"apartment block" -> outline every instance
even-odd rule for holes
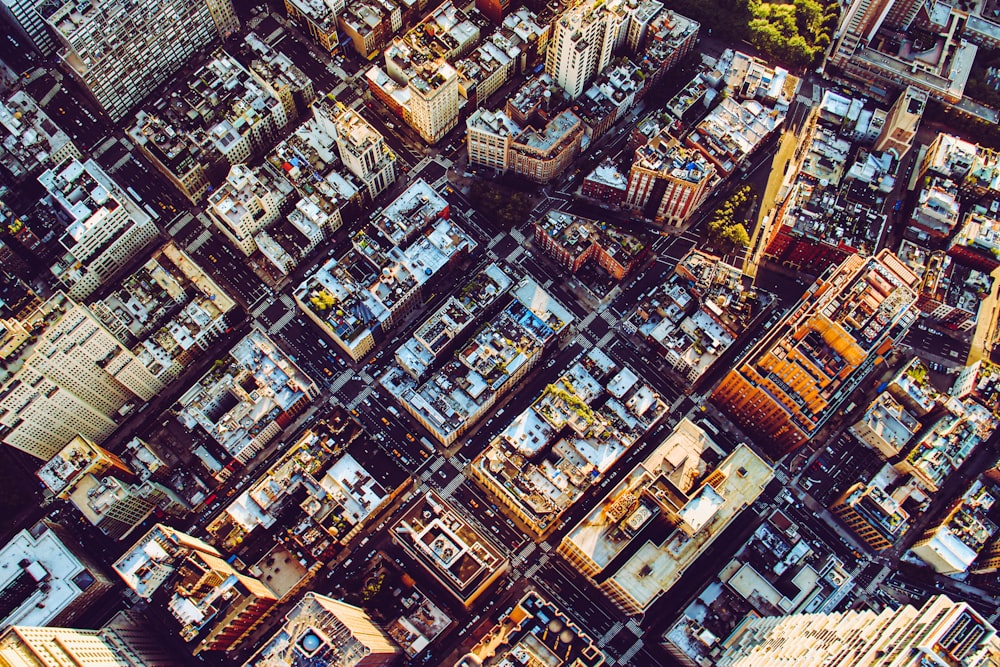
[[[947,253],[960,263],[985,274],[992,274],[1000,265],[1000,205],[996,205],[997,211],[993,210],[993,203],[989,209],[979,204],[973,204],[966,213],[960,228],[953,238]]]
[[[728,455],[713,442],[706,432],[685,418],[649,456],[636,467],[563,537],[557,551],[575,568],[589,577],[617,605],[629,615],[640,615],[673,586],[688,568],[744,509],[755,501],[773,476],[772,469],[745,444],[740,444]]]
[[[835,606],[853,583],[850,572],[834,553],[806,526],[795,522],[777,508],[765,519],[716,576],[709,577],[695,600],[684,609],[681,616],[663,635],[663,647],[685,667],[710,666],[720,643],[746,618],[823,611]]]
[[[429,372],[452,353],[457,345],[463,340],[463,332],[487,315],[495,304],[501,300],[513,284],[511,278],[495,264],[491,263],[478,273],[454,295],[450,297],[414,331],[413,335],[396,349],[394,357],[400,368],[418,382],[426,380]]]
[[[57,525],[43,521],[17,533],[0,548],[0,589],[3,593],[4,604],[0,611],[0,626],[5,628],[16,625],[39,626],[68,624],[79,618],[95,602],[114,587],[112,583],[80,549],[76,541],[56,532],[61,530]]]
[[[803,613],[781,617],[749,618],[722,643],[723,650],[716,663],[721,667],[749,667],[781,661],[804,667],[832,666],[841,667],[881,664],[890,656],[899,665],[933,661],[942,664],[960,664],[969,667],[987,667],[1000,659],[1000,647],[995,630],[986,619],[966,604],[953,602],[945,596],[933,596],[918,609],[909,605],[877,612],[871,610],[821,613]]]
[[[587,0],[564,11],[554,23],[545,65],[545,69],[572,100],[580,97],[592,79],[610,64],[613,52],[624,43],[628,26],[628,17],[622,1],[600,2],[594,0]]]
[[[234,648],[255,629],[277,601],[275,594],[262,582],[239,571],[215,549],[199,539],[161,524],[157,524],[118,559],[113,567],[129,588],[139,596],[165,606],[180,626],[179,634],[195,655],[203,651],[227,651]]]
[[[849,428],[851,434],[867,446],[881,454],[884,458],[889,459],[898,454],[920,429],[921,425],[917,418],[888,392],[883,392],[869,405],[861,419]]]
[[[61,43],[60,63],[64,70],[82,85],[113,121],[117,122],[156,88],[187,64],[194,55],[219,40],[229,39],[240,27],[230,0],[154,0],[137,5],[123,0],[101,0],[82,4],[74,1],[39,3],[38,10]]]
[[[660,11],[647,23],[645,19],[645,8],[654,7],[659,4],[658,0],[646,0],[638,4],[640,8],[633,13],[630,19],[628,38],[628,43],[645,75],[643,82],[645,92],[658,84],[664,74],[693,52],[699,38],[700,23],[668,9]]]
[[[201,429],[222,449],[228,460],[244,464],[271,441],[303,411],[317,394],[316,385],[262,331],[254,329],[234,347],[180,397],[174,407],[174,412],[180,422],[189,430]]]
[[[10,626],[0,636],[0,653],[10,667],[57,667],[68,664],[84,667],[173,667],[177,664],[175,659],[144,637],[129,629],[107,626],[98,630],[58,627]]]
[[[923,313],[947,328],[962,331],[971,331],[977,324],[981,305],[986,296],[992,292],[993,280],[989,272],[984,272],[962,263],[958,259],[939,250],[930,252],[905,239],[901,242],[900,255],[920,278],[917,306]]]
[[[271,466],[230,502],[206,528],[217,544],[228,550],[235,550],[259,528],[257,535],[281,526],[289,528],[291,542],[318,562],[328,558],[366,526],[368,521],[384,508],[396,497],[400,489],[387,489],[349,453],[341,453],[344,438],[354,438],[358,433],[330,433],[327,426],[318,424],[306,432]]]
[[[382,386],[442,444],[448,446],[469,429],[484,414],[500,400],[537,364],[545,351],[557,341],[559,332],[574,319],[563,307],[551,308],[556,303],[550,299],[547,311],[536,314],[537,306],[515,298],[493,318],[482,324],[473,336],[459,346],[452,358],[424,382],[418,383],[401,368],[391,368],[381,380]]]
[[[175,379],[207,350],[229,326],[227,316],[237,305],[201,267],[196,264],[174,241],[170,241],[157,250],[145,264],[121,281],[119,287],[91,304],[90,310],[120,342],[131,350],[153,375],[165,382]]]
[[[279,663],[291,665],[322,664],[344,667],[386,667],[397,662],[401,653],[399,648],[379,625],[362,609],[314,592],[310,591],[285,615],[284,622],[267,642],[245,663],[243,667],[264,667]]]
[[[402,548],[407,557],[414,561],[443,586],[446,591],[467,609],[481,596],[506,572],[509,564],[500,551],[449,505],[432,490],[416,496],[389,530],[393,541]]]
[[[467,131],[467,147],[470,163],[483,165],[505,172],[511,172],[541,183],[545,183],[561,176],[572,161],[580,152],[585,129],[581,119],[568,108],[553,116],[537,129],[529,124],[519,125],[503,111],[492,112],[477,108],[466,121]]]
[[[386,143],[384,137],[357,112],[338,103],[334,105],[323,103],[316,110],[317,120],[332,127],[334,135],[337,139],[338,152],[345,167],[366,185],[367,195],[372,201],[395,181],[398,175],[397,169],[396,156]]]
[[[910,524],[910,517],[895,498],[887,493],[876,481],[867,483],[857,482],[849,488],[835,500],[830,509],[855,535],[861,539],[875,552],[891,548],[908,529]]]
[[[612,277],[617,280],[623,280],[645,256],[645,245],[639,238],[619,231],[608,224],[580,217],[565,211],[552,210],[533,224],[535,243],[559,264],[575,274],[587,262],[593,260]]]
[[[622,328],[629,333],[637,333],[659,353],[680,374],[693,384],[728,350],[759,312],[755,306],[757,294],[744,288],[742,270],[726,263],[716,256],[693,249],[679,261],[670,277],[641,296],[636,310],[625,318]]]
[[[168,514],[183,515],[188,509],[168,488],[149,480],[136,484],[136,474],[121,459],[81,436],[77,436],[39,470],[37,475],[49,493],[74,505],[89,522],[111,538],[121,540],[157,510]]]
[[[20,182],[71,159],[81,159],[81,153],[65,132],[59,128],[25,91],[16,91],[0,103],[0,155],[5,169],[13,178],[14,182]]]
[[[721,176],[729,176],[774,132],[778,130],[783,120],[784,114],[768,108],[755,99],[748,99],[741,102],[726,96],[694,129],[685,139],[685,145],[699,151],[713,164]]]
[[[263,169],[253,169],[243,163],[232,165],[226,180],[209,196],[207,212],[218,229],[222,232],[248,257],[258,248],[253,236],[278,219],[284,206],[292,199],[294,188],[290,183]]]
[[[622,173],[611,159],[607,158],[582,180],[580,191],[582,196],[597,200],[615,206],[619,206],[623,204],[626,198],[628,183],[628,177]]]
[[[459,76],[459,92],[467,100],[468,104],[477,106],[483,103],[506,82],[510,81],[515,71],[520,71],[519,60],[524,42],[514,33],[501,30],[491,34],[473,51],[467,56],[454,62]]]
[[[645,76],[642,70],[625,57],[618,59],[600,72],[573,105],[572,110],[583,120],[589,131],[590,140],[595,141],[635,108],[636,101],[646,93]]]
[[[337,31],[338,27],[337,16],[347,8],[345,0],[285,0],[284,5],[289,18],[297,21],[316,44],[330,54],[336,54],[339,50],[339,44]]]
[[[46,190],[47,202],[62,228],[58,233],[57,260],[49,269],[73,299],[83,299],[92,293],[157,237],[158,231],[152,220],[128,194],[121,188],[92,159],[85,162],[70,158],[40,175],[37,179]]]
[[[963,400],[970,397],[986,407],[996,414],[1000,411],[1000,367],[988,361],[980,360],[958,370],[953,384],[948,394]]]
[[[996,490],[977,479],[961,498],[955,500],[944,516],[929,526],[911,548],[911,552],[940,574],[955,575],[968,571],[979,554],[998,531],[998,526],[988,517],[996,499]]]
[[[26,37],[37,52],[45,58],[50,58],[56,53],[57,47],[56,39],[40,13],[36,8],[37,0],[1,0],[0,5],[0,14],[9,26]]]
[[[4,443],[47,461],[75,436],[81,434],[100,443],[113,432],[119,419],[138,403],[148,401],[164,390],[165,385],[88,310],[61,293],[57,293],[23,319],[3,321],[0,354],[6,363],[0,400],[0,435]]]
[[[543,658],[554,667],[599,667],[606,664],[606,658],[596,642],[569,616],[537,591],[530,591],[523,596],[505,616],[457,663],[455,667],[494,666],[513,664],[526,658],[540,662]],[[536,660],[536,656],[545,656]]]
[[[663,225],[680,226],[684,224],[713,190],[719,178],[716,166],[698,151],[683,146],[665,128],[636,151],[629,175],[624,204],[629,208]]]
[[[520,520],[534,535],[545,536],[555,529],[560,519],[667,411],[667,406],[653,388],[643,382],[629,368],[619,368],[603,353],[594,348],[584,359],[563,373],[557,381],[547,386],[531,405],[513,420],[471,463],[471,477],[488,490],[497,503]]]
[[[388,44],[390,40],[403,26],[402,7],[391,0],[370,0],[349,4],[336,16],[339,26],[350,40],[354,51],[364,58],[371,60]]]
[[[874,257],[851,256],[817,280],[787,315],[754,346],[713,392],[713,400],[738,424],[776,458],[798,447],[819,430],[873,368],[904,336],[916,317],[916,277],[891,251],[883,250]]]
[[[362,359],[381,341],[400,318],[416,306],[425,286],[435,274],[475,247],[475,241],[449,219],[450,210],[446,202],[422,180],[414,183],[380,214],[375,223],[352,235],[352,248],[341,257],[331,259],[319,267],[294,290],[293,295],[302,310],[354,360]]]

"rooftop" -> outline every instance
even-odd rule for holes
[[[79,157],[79,152],[66,133],[60,129],[25,91],[17,91],[0,104],[0,154],[3,158],[4,166],[17,180],[54,165],[54,161],[63,159],[68,155]]]
[[[559,246],[578,256],[585,252],[592,246],[597,245],[610,257],[624,265],[642,253],[646,245],[637,237],[620,231],[607,223],[581,217],[567,211],[553,209],[534,224],[550,237],[555,239]]]

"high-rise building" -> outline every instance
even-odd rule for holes
[[[84,307],[57,293],[24,319],[0,321],[0,355],[7,365],[0,373],[3,383],[0,395],[0,438],[3,442],[47,461],[79,433],[99,443],[112,433],[125,405],[149,400],[166,388],[131,351],[126,348]]]
[[[610,64],[613,51],[623,43],[627,34],[628,15],[621,3],[616,1],[585,0],[579,4],[563,13],[555,22],[552,36],[546,58],[545,69],[570,98],[576,99],[585,91],[588,83]]]
[[[293,195],[293,187],[283,180],[269,179],[266,183],[260,179],[268,175],[266,171],[252,169],[244,164],[235,164],[231,168],[225,182],[208,197],[208,212],[218,228],[248,257],[258,248],[253,236],[279,218],[283,206]]]
[[[34,47],[43,57],[48,58],[56,53],[57,43],[50,30],[37,7],[39,0],[0,0],[0,17],[5,18],[8,24],[28,38]]]
[[[258,624],[277,601],[277,596],[259,580],[241,573],[215,549],[201,540],[161,524],[157,524],[112,566],[139,597],[161,601],[181,626],[180,637],[189,643],[194,654],[207,650],[229,650],[241,642]]]
[[[77,667],[176,667],[177,661],[152,645],[137,633],[110,625],[99,630],[54,627],[14,626],[9,628],[0,635],[0,663],[7,667],[63,667],[68,664]]]
[[[186,509],[170,490],[158,483],[150,480],[134,484],[136,475],[121,459],[82,436],[77,436],[36,473],[46,488],[59,499],[68,500],[93,524],[110,537],[121,540],[158,508],[178,515]]]
[[[219,38],[226,39],[239,30],[239,23],[230,0],[148,0],[138,3],[125,0],[92,0],[87,2],[44,0],[38,4],[38,11],[65,47],[60,56],[64,69],[86,89],[114,121],[120,120],[126,113],[185,64],[196,53]]]
[[[346,4],[345,0],[285,0],[284,5],[289,17],[298,21],[305,29],[308,34],[318,45],[331,54],[336,53],[340,47],[337,32],[338,26],[337,15],[344,10]]]
[[[908,86],[900,95],[890,109],[885,123],[880,134],[875,143],[874,148],[878,151],[891,151],[900,159],[910,148],[916,135],[928,98],[927,93],[912,86]]]
[[[749,617],[723,642],[724,652],[715,664],[721,667],[761,667],[769,665],[794,665],[798,667],[916,667],[920,665],[946,665],[968,667],[991,667],[1000,661],[1000,640],[988,621],[965,603],[956,603],[943,596],[931,597],[920,609],[908,605],[895,609],[888,608],[879,613],[868,610],[820,614],[798,614],[782,617]]]
[[[342,667],[379,667],[393,664],[401,652],[381,627],[362,609],[311,591],[305,594],[302,599],[285,617],[285,622],[265,645],[245,663],[243,667],[275,667],[287,665],[321,664]]]
[[[919,279],[890,251],[884,250],[874,257],[850,256],[837,267],[829,269],[806,292],[795,307],[749,351],[737,367],[730,371],[713,393],[713,400],[739,425],[777,458],[796,448],[818,432],[879,361],[905,336],[917,316],[915,287]]]
[[[82,162],[71,158],[40,175],[38,179],[47,191],[49,201],[57,219],[65,225],[65,230],[58,238],[61,252],[50,269],[66,288],[68,296],[83,300],[157,237],[158,231],[152,220],[129,195],[114,182],[93,159]]]
[[[397,178],[396,157],[385,141],[384,137],[357,112],[338,103],[332,104],[325,101],[314,105],[315,116],[321,125],[328,128],[328,133],[336,137],[338,151],[344,166],[363,181],[367,187],[367,194],[372,200],[388,188]]]
[[[625,202],[626,206],[641,211],[646,217],[668,225],[677,226],[683,224],[707,196],[718,179],[715,166],[698,151],[683,146],[664,129],[644,146],[637,149],[630,172]]]

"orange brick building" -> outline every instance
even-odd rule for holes
[[[784,319],[772,329],[722,381],[711,397],[727,415],[776,459],[795,449],[816,434],[877,363],[900,341],[916,318],[917,276],[887,249],[868,259],[854,254],[819,278]]]

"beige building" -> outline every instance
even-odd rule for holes
[[[69,296],[75,299],[83,299],[92,293],[157,237],[158,231],[151,218],[100,167],[93,159],[82,162],[71,158],[39,176],[38,180],[47,191],[48,199],[56,216],[66,224],[65,230],[58,236],[59,253],[50,270],[66,289]]]
[[[890,109],[886,122],[874,145],[875,151],[891,151],[900,159],[911,147],[917,132],[928,98],[927,93],[910,85],[900,95]]]
[[[628,16],[621,1],[586,0],[562,13],[553,25],[553,31],[546,57],[545,69],[572,99],[578,98],[586,89],[588,83],[610,64],[613,51],[626,40],[628,25]]]
[[[75,303],[60,292],[23,320],[0,321],[0,353],[7,366],[0,374],[3,389],[0,401],[0,430],[3,442],[47,461],[79,433],[100,443],[114,431],[119,418],[138,403],[150,400],[165,388],[165,384],[151,373],[133,352],[124,347],[84,306]]]
[[[208,213],[219,229],[248,257],[258,248],[253,236],[278,219],[283,204],[292,196],[293,188],[289,183],[272,178],[265,182],[258,177],[264,172],[256,172],[243,163],[232,166],[226,180],[209,198]]]
[[[98,0],[84,3],[70,1],[37,3],[39,11],[64,48],[60,54],[61,66],[88,91],[115,122],[183,66],[198,52],[217,40],[229,38],[240,28],[231,0],[148,0],[138,3],[121,0]]]
[[[986,619],[965,603],[956,603],[943,596],[931,597],[920,609],[908,605],[895,609],[888,608],[878,613],[869,610],[819,614],[799,614],[782,617],[749,618],[723,642],[724,652],[716,663],[721,667],[767,667],[773,665],[794,665],[798,667],[918,667],[924,665],[961,665],[965,667],[991,667],[1000,661],[1000,645],[995,630]]]
[[[321,664],[342,667],[381,667],[395,663],[402,652],[380,626],[362,609],[311,591],[305,594],[297,605],[285,615],[285,621],[269,641],[245,663],[243,667],[270,667],[280,665]]]
[[[715,540],[739,514],[756,500],[773,476],[771,467],[743,443],[728,455],[713,442],[706,432],[685,418],[651,454],[603,498],[596,508],[567,533],[557,549],[574,568],[586,575],[622,609],[630,615],[641,615],[677,582],[687,569]]]
[[[388,146],[383,136],[358,113],[338,102],[334,105],[325,101],[313,106],[317,120],[331,135],[336,137],[337,150],[345,167],[364,182],[367,188],[367,197],[373,200],[390,186],[397,178],[396,156]]]
[[[0,663],[7,667],[63,667],[70,665],[77,667],[177,667],[178,662],[158,649],[146,636],[127,628],[119,628],[112,625],[99,630],[52,627],[17,626],[7,628],[0,637]]]

